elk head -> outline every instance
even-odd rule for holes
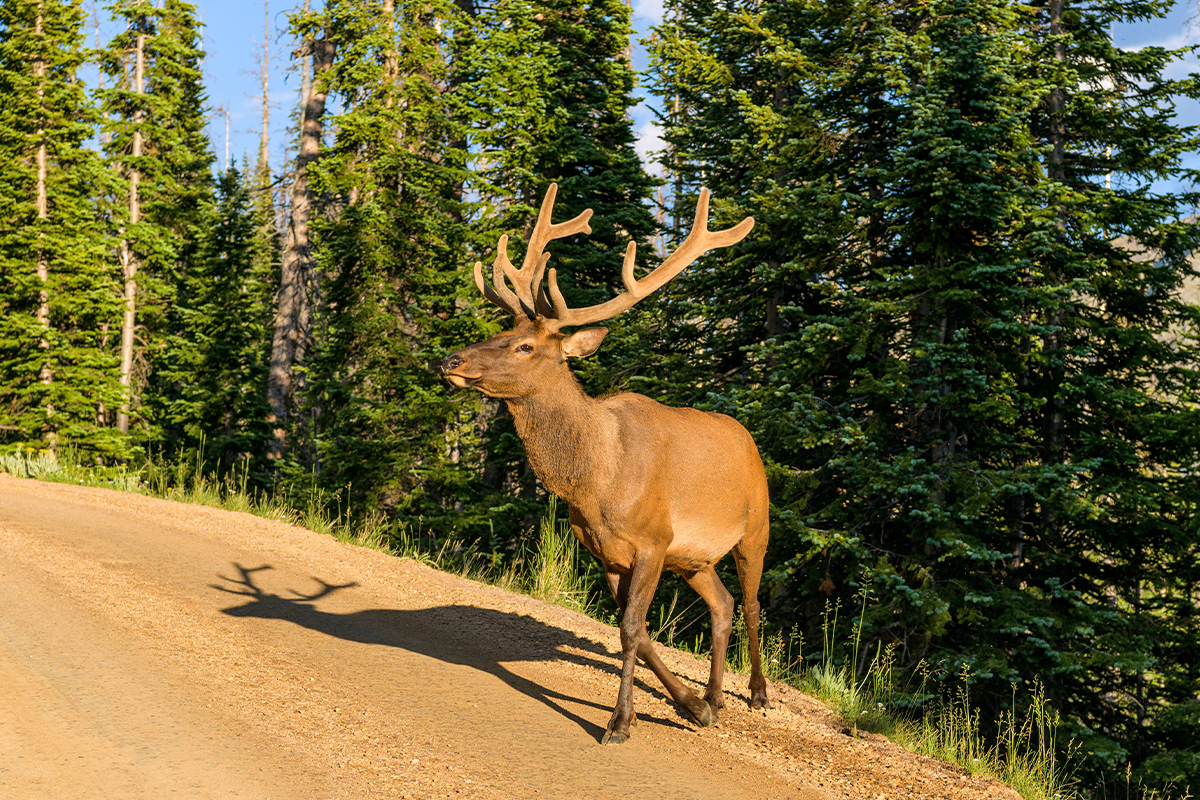
[[[488,300],[515,316],[514,329],[449,355],[441,365],[447,379],[459,388],[473,387],[490,396],[505,399],[525,398],[544,390],[569,373],[565,362],[572,357],[583,357],[596,352],[608,329],[588,326],[617,316],[667,283],[709,249],[731,246],[744,238],[754,225],[752,217],[727,230],[711,232],[707,229],[709,196],[707,189],[701,191],[692,228],[684,242],[655,269],[639,281],[634,274],[636,243],[631,241],[626,248],[622,272],[625,291],[604,303],[574,310],[567,306],[557,284],[555,269],[546,270],[550,255],[544,251],[550,241],[578,233],[590,233],[590,208],[563,224],[550,222],[558,185],[551,183],[543,202],[520,270],[514,267],[507,255],[508,236],[500,236],[491,285],[486,282],[481,261],[474,264],[475,285]],[[571,333],[561,332],[566,327],[582,328]]]

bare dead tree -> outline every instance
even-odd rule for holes
[[[37,218],[40,224],[38,235],[39,244],[36,256],[36,271],[39,282],[36,322],[44,334],[39,341],[39,347],[45,354],[39,373],[39,381],[46,386],[54,380],[50,360],[50,312],[49,261],[42,242],[45,236],[44,221],[48,219],[46,120],[44,113],[46,70],[46,63],[39,55],[33,65],[33,72],[37,82],[38,116],[36,123],[36,154],[35,205]],[[39,37],[43,37],[43,4],[39,2],[36,12],[34,34]],[[52,404],[46,403],[46,418],[53,416],[54,408]],[[49,434],[49,446],[53,449],[56,443],[52,430]]]
[[[128,433],[134,350],[134,338],[136,319],[136,277],[138,269],[138,257],[130,245],[130,238],[123,234],[120,249],[120,259],[123,273],[125,306],[121,334],[121,358],[119,380],[125,391],[125,397],[116,419],[118,429],[123,433]],[[140,171],[136,164],[142,153],[143,144],[141,128],[143,113],[139,103],[133,114],[132,156],[135,164],[129,169],[129,186],[128,207],[130,228],[140,222],[140,206],[139,195]],[[140,32],[135,39],[135,65],[133,92],[139,96],[144,94],[144,64],[145,34]]]
[[[277,300],[268,383],[268,400],[271,410],[268,420],[273,426],[273,435],[268,450],[268,458],[281,459],[287,450],[287,430],[298,391],[297,366],[303,363],[308,350],[312,313],[311,290],[316,267],[311,248],[309,226],[314,200],[308,181],[308,167],[319,158],[327,91],[320,76],[333,65],[335,46],[323,36],[307,38],[296,52],[298,58],[311,61],[311,78],[302,83],[300,141],[292,187],[290,209]]]

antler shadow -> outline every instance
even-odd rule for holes
[[[316,606],[317,601],[359,585],[355,582],[332,584],[313,576],[319,588],[307,594],[290,588],[284,596],[267,591],[255,583],[255,575],[274,568],[268,564],[249,568],[234,562],[239,577],[217,576],[223,583],[209,584],[212,589],[248,599],[242,604],[223,609],[223,613],[236,617],[284,620],[316,632],[352,642],[396,647],[450,664],[465,665],[493,675],[514,689],[570,719],[599,741],[605,729],[571,712],[562,703],[576,703],[607,711],[611,705],[564,694],[539,685],[510,671],[504,663],[536,660],[572,662],[620,675],[611,653],[593,641],[532,618],[509,612],[471,606],[453,605],[421,609],[366,609],[345,613],[328,612]],[[679,722],[650,714],[640,715],[643,720],[685,729]],[[495,636],[484,639],[476,634],[462,632],[464,628],[497,632]],[[654,696],[665,698],[659,689],[638,682],[642,689]]]

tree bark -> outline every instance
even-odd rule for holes
[[[385,102],[388,108],[392,108],[395,103],[395,98],[399,75],[397,46],[395,41],[396,23],[396,17],[394,0],[383,0],[382,10],[391,36],[386,54],[384,67],[385,73],[385,82],[387,94]]]
[[[49,262],[43,242],[45,236],[44,221],[48,219],[47,163],[46,121],[44,111],[46,64],[39,55],[33,66],[34,75],[37,80],[36,94],[38,99],[39,116],[36,122],[36,179],[35,196],[36,216],[39,221],[36,269],[39,284],[36,320],[39,327],[44,333],[37,344],[44,353],[44,359],[39,371],[39,382],[48,386],[53,381],[53,373],[50,361]],[[39,3],[35,23],[34,33],[39,37],[43,35],[43,5]],[[55,411],[51,402],[46,403],[46,418],[52,417]],[[54,434],[51,430],[47,435],[49,444],[52,450],[56,443]]]
[[[132,372],[134,348],[134,333],[136,321],[136,277],[138,269],[138,258],[130,245],[129,235],[122,238],[120,253],[124,282],[125,305],[121,335],[120,385],[125,389],[125,399],[116,416],[117,428],[123,433],[128,433],[130,404],[132,393]],[[133,117],[134,128],[131,154],[135,161],[130,171],[129,201],[129,224],[131,228],[140,222],[140,206],[139,195],[140,173],[136,160],[141,157],[143,144],[141,131],[142,113],[140,104]],[[141,96],[144,92],[144,55],[145,35],[139,33],[136,39],[136,61],[134,83],[134,93]]]
[[[269,14],[268,3],[264,1],[264,37],[260,59],[260,78],[262,111],[260,148],[258,162],[259,175],[267,178],[265,182],[269,185],[269,102],[268,85],[270,56],[269,51]]]
[[[268,447],[268,458],[281,459],[287,451],[288,422],[292,418],[298,390],[302,388],[296,374],[296,367],[304,361],[308,350],[312,311],[311,289],[316,266],[311,251],[309,228],[313,199],[307,177],[307,169],[319,156],[327,92],[320,81],[321,74],[332,66],[335,48],[334,43],[323,38],[306,40],[300,51],[303,56],[312,58],[312,76],[302,97],[302,118],[299,149],[291,195],[289,226],[283,255],[275,318],[271,360],[268,379],[268,400],[271,410],[268,420],[273,426],[273,435]]]
[[[1064,422],[1063,403],[1060,392],[1064,376],[1064,368],[1061,364],[1063,311],[1055,306],[1050,312],[1046,320],[1049,331],[1043,339],[1043,345],[1047,359],[1045,389],[1045,411],[1043,421],[1043,463],[1047,465],[1062,464],[1062,430]],[[1050,151],[1048,155],[1047,173],[1050,180],[1058,184],[1065,184],[1065,146],[1066,134],[1065,117],[1066,107],[1065,92],[1062,87],[1054,87],[1048,97]],[[1056,508],[1049,504],[1044,507],[1043,516],[1047,538],[1056,544],[1061,539],[1061,522]],[[1052,37],[1061,36],[1064,0],[1049,0],[1049,30]],[[1065,45],[1060,41],[1054,43],[1054,61],[1058,67],[1066,60]],[[1066,213],[1059,208],[1057,224],[1061,236],[1066,237]]]

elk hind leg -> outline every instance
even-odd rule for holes
[[[710,708],[715,722],[718,710],[724,706],[723,677],[729,640],[732,630],[734,603],[733,598],[716,573],[712,566],[684,578],[706,603],[710,610],[713,641],[709,680],[704,699]]]
[[[762,574],[767,541],[766,523],[757,535],[748,535],[733,548],[732,552],[743,593],[743,609],[747,631],[749,653],[751,658],[751,675],[749,686],[751,693],[751,708],[771,708],[766,679],[762,669],[759,638],[760,622],[760,605],[758,601],[758,592]]]

